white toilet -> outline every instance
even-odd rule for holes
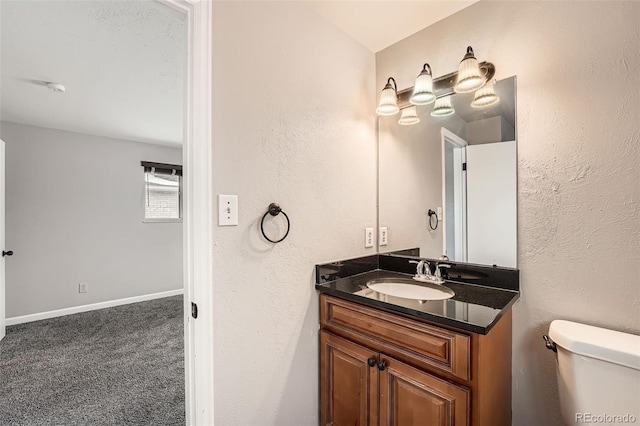
[[[610,330],[562,320],[555,320],[550,324],[549,333],[552,342],[544,335],[548,347],[557,351],[557,378],[562,416],[566,425],[596,424],[605,425],[640,424],[640,336]]]

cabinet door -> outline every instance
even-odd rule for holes
[[[386,356],[380,355],[381,360],[384,364],[384,369],[380,370],[380,426],[467,426],[469,422],[469,389],[452,384]]]
[[[320,335],[320,347],[321,351],[320,362],[320,425],[345,426],[377,426],[378,396],[378,369],[376,364],[369,366],[370,360],[377,362],[377,353],[321,330]]]

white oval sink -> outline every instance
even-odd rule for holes
[[[423,283],[418,284],[411,280],[397,279],[375,279],[367,282],[367,287],[377,292],[390,296],[418,300],[444,300],[453,297],[455,294],[451,289],[437,284]]]

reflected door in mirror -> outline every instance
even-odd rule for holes
[[[517,232],[516,225],[517,208],[516,203],[516,152],[515,141],[475,145],[471,145],[466,148],[467,160],[466,174],[467,180],[467,244],[468,262],[472,263],[516,267],[517,256],[516,237]]]

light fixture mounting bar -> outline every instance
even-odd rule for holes
[[[433,79],[433,88],[434,92],[438,98],[447,95],[454,94],[454,88],[457,76],[457,71],[437,78]],[[398,92],[398,107],[401,109],[411,106],[410,100],[413,90],[413,86]],[[495,75],[495,66],[491,63],[486,61],[479,64],[481,70],[484,74],[485,82],[491,80]]]

